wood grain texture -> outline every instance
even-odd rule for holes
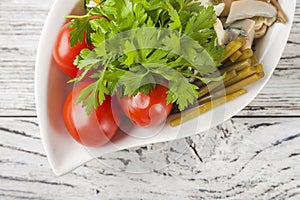
[[[1,0],[0,5],[0,55],[1,53],[0,62],[0,116],[35,116],[34,91],[34,69],[36,50],[42,27],[53,0],[36,1],[32,0],[15,1],[7,0]],[[297,2],[297,6],[295,19],[288,43],[278,66],[274,74],[268,84],[252,103],[237,115],[243,116],[250,115],[260,116],[267,115],[300,115],[300,93],[298,89],[300,82],[299,78],[300,74],[300,45],[299,41],[300,35],[300,2]]]
[[[38,1],[31,0],[21,1],[17,1],[1,0],[0,3],[0,56],[1,54],[0,63],[0,115],[35,115],[34,92],[34,68],[36,51],[43,24],[53,1],[52,0]]]
[[[300,118],[263,118],[253,119],[235,118],[226,122],[218,127],[211,130],[207,133],[169,143],[159,143],[121,151],[109,154],[89,163],[62,177],[55,177],[50,169],[42,147],[37,123],[35,118],[0,118],[0,149],[1,153],[0,162],[0,199],[59,199],[63,197],[69,199],[119,199],[300,199],[300,176],[299,172],[300,154],[300,131]],[[281,131],[287,127],[290,127],[288,131]]]
[[[34,70],[36,50],[42,27],[53,0],[0,0],[0,7],[0,149],[0,200],[23,199],[164,199],[290,199],[300,199],[300,95],[300,1],[297,2],[296,14],[291,34],[284,52],[278,66],[268,84],[252,103],[232,119],[209,131],[192,137],[165,143],[154,144],[121,151],[109,154],[87,164],[62,177],[56,177],[51,170],[44,151],[36,118],[34,98]]]

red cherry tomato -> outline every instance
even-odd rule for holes
[[[76,99],[78,98],[80,91],[89,85],[91,83],[83,82],[77,86],[71,91],[66,100],[64,106],[63,115],[65,124],[68,131],[73,138],[78,142],[86,146],[100,146],[110,141],[110,140],[116,133],[118,129],[120,122],[120,116],[119,109],[117,105],[110,96],[106,96],[106,98],[102,105],[101,105],[89,115],[86,114],[85,108],[83,108],[81,103],[76,105]]]
[[[157,126],[164,122],[169,114],[171,110],[173,104],[167,104],[167,93],[168,89],[164,86],[158,85],[146,96],[142,91],[135,96],[125,96],[119,99],[119,102],[123,111],[128,118],[136,125],[142,127],[152,127]]]
[[[85,41],[85,36],[82,43],[78,42],[75,46],[71,47],[70,44],[70,32],[73,30],[68,28],[68,27],[71,22],[68,22],[63,26],[58,35],[56,41],[54,48],[53,55],[54,59],[62,71],[66,74],[72,78],[76,77],[78,72],[78,68],[73,64],[73,62],[78,54],[79,55],[81,50],[85,48],[91,48],[91,46],[88,46]]]

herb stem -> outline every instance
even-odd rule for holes
[[[89,17],[89,14],[84,14],[86,15],[72,15],[64,16],[64,18],[69,19],[81,19]]]
[[[182,72],[180,73],[182,74],[188,77],[188,78],[193,77],[191,78],[195,78],[201,81],[203,81],[203,78],[199,76],[192,74],[190,74]]]
[[[91,9],[84,15],[72,15],[64,16],[64,18],[69,19],[81,19],[86,18],[91,16],[91,13],[93,9]],[[99,1],[95,7],[96,7],[102,4],[103,2],[104,1]]]

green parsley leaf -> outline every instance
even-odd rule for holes
[[[82,106],[85,107],[86,107],[86,111],[88,115],[95,109],[99,106],[97,96],[95,90],[95,89],[97,86],[97,82],[94,82],[85,88],[81,91],[79,96],[77,100],[76,101],[77,104],[82,103]]]
[[[181,23],[180,18],[177,11],[173,9],[169,11],[170,19],[173,22],[169,23],[169,28],[173,30],[180,30],[180,32],[182,27]]]
[[[196,85],[190,84],[186,78],[180,73],[176,70],[165,66],[166,65],[152,64],[147,64],[147,70],[148,68],[151,72],[161,76],[166,80],[168,80],[168,89],[169,87],[167,98],[167,102],[177,103],[178,106],[181,111],[185,108],[190,104],[196,99],[198,94],[197,90],[198,88]]]
[[[210,78],[206,76],[216,71],[219,64],[217,60],[224,54],[224,48],[215,45],[216,35],[213,26],[216,20],[216,16],[212,6],[206,8],[196,1],[186,0],[106,0],[103,5],[98,5],[89,9],[86,15],[74,20],[70,26],[73,30],[71,36],[72,46],[83,39],[83,35],[87,33],[87,38],[94,46],[93,50],[83,50],[73,63],[84,72],[73,81],[80,82],[91,70],[95,70],[90,77],[96,80],[92,85],[82,92],[78,101],[86,107],[88,113],[103,103],[106,94],[112,95],[117,92],[121,95],[136,95],[139,91],[148,94],[157,84],[168,83],[167,101],[176,103],[181,111],[194,102],[197,97],[199,88],[194,83],[190,82],[191,77],[206,83],[213,81],[221,80],[225,75],[218,77]],[[90,21],[90,16],[98,16],[100,17]],[[194,75],[196,70],[200,75]]]
[[[88,17],[86,17],[79,19],[75,19],[68,27],[68,28],[73,29],[70,34],[71,37],[70,42],[71,47],[75,45],[79,42],[82,43],[84,38],[84,34],[86,34],[86,40],[87,44],[91,44],[90,36],[89,36],[92,30],[90,26],[89,21],[90,21]]]

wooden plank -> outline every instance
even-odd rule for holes
[[[34,0],[18,1],[1,0],[0,3],[0,54],[1,55],[0,62],[0,115],[35,115],[34,92],[34,70],[36,49],[43,25],[53,0],[35,1]]]
[[[0,199],[61,199],[63,195],[67,199],[98,199],[131,199],[135,198],[148,199],[210,199],[231,197],[233,199],[300,199],[300,179],[299,172],[300,150],[299,146],[300,138],[299,118],[235,118],[212,130],[207,133],[184,139],[166,143],[149,145],[113,153],[102,157],[97,161],[93,161],[62,177],[55,177],[51,171],[44,152],[40,138],[36,118],[26,117],[17,118],[13,117],[6,118],[2,116],[35,116],[34,93],[34,66],[36,49],[42,26],[53,0],[38,1],[34,0],[15,1],[1,0],[0,5],[0,72],[0,193]],[[239,116],[254,115],[258,116],[273,115],[300,115],[299,73],[300,63],[299,39],[300,35],[300,2],[297,2],[297,9],[291,35],[283,56],[270,82],[253,102],[239,114]]]
[[[1,45],[0,52],[1,56],[0,61],[0,116],[32,116],[36,115],[35,111],[34,96],[34,67],[36,50],[42,27],[53,0],[36,1],[32,0],[17,1],[1,0],[0,5],[0,41]],[[300,115],[300,96],[299,91],[300,57],[299,39],[300,37],[300,2],[297,2],[297,8],[292,31],[286,48],[282,58],[272,78],[267,86],[255,100],[238,115],[256,115],[260,116],[267,115]]]
[[[299,172],[300,152],[299,144],[300,140],[300,118],[235,118],[207,132],[188,138],[160,144],[154,144],[113,153],[103,156],[97,161],[93,161],[62,177],[55,177],[51,171],[43,150],[36,118],[0,118],[0,199],[59,199],[63,196],[68,199],[94,198],[107,199],[212,199],[220,198],[247,199],[300,199],[300,176]]]
[[[287,44],[279,63],[272,76],[266,86],[249,106],[248,106],[240,112],[238,116],[253,115],[259,116],[266,115],[300,115],[300,93],[299,89],[300,82],[299,78],[300,72],[300,44],[299,40],[300,36],[300,9],[297,9],[296,10],[295,21],[294,21],[290,36],[288,40]],[[297,8],[299,8],[299,2],[297,2]]]

